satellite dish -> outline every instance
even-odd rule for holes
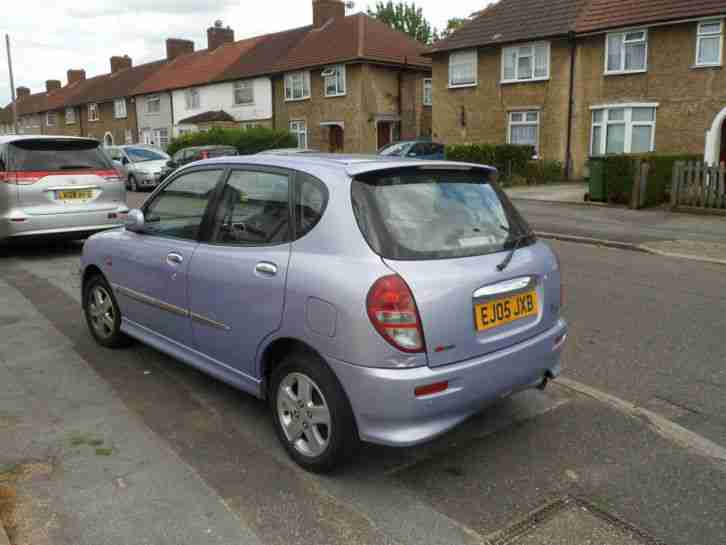
[[[345,5],[346,9],[351,10],[353,10],[355,6],[355,2],[351,0],[350,0],[345,3]]]
[[[217,19],[214,23],[215,28],[222,28],[223,24],[222,20]]]

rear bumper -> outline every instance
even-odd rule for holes
[[[65,235],[92,233],[122,226],[129,210],[127,206],[123,205],[109,210],[46,215],[30,215],[25,213],[20,209],[15,209],[0,217],[0,240],[14,238],[36,236]]]
[[[336,374],[348,395],[356,418],[360,438],[365,441],[393,446],[409,446],[427,441],[447,431],[498,399],[507,397],[517,392],[538,386],[546,377],[555,378],[560,374],[560,356],[568,326],[561,319],[555,327],[529,340],[504,350],[478,358],[439,368],[389,369],[366,368],[327,358],[329,364]],[[440,394],[417,398],[414,394],[414,388],[448,380],[448,389]]]

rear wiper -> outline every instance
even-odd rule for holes
[[[530,233],[526,233],[518,236],[513,240],[514,243],[512,248],[505,259],[497,266],[497,270],[501,272],[505,270],[511,262],[515,254],[515,253],[522,243],[531,238],[532,234]]]

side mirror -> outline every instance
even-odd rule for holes
[[[122,157],[121,162],[124,166],[125,165],[129,164],[129,159],[126,157]]]
[[[176,164],[173,160],[169,160],[166,164],[167,167],[172,168],[176,168],[177,165]]]
[[[139,233],[143,231],[145,222],[144,215],[142,211],[138,209],[133,209],[129,211],[125,224],[126,230],[133,232]]]

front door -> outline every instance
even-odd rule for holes
[[[198,239],[210,198],[221,177],[223,170],[204,169],[187,173],[177,178],[164,188],[144,210],[145,228],[143,233],[125,232],[126,241],[116,254],[112,265],[114,288],[118,295],[124,317],[139,325],[180,344],[190,346],[192,335],[189,313],[188,288],[188,271],[198,245]]]
[[[263,339],[279,329],[282,320],[286,280],[291,248],[290,237],[290,210],[289,206],[290,178],[286,171],[262,169],[232,169],[215,211],[209,242],[200,244],[192,260],[190,271],[190,307],[194,340],[198,350],[219,365],[230,367],[255,379],[255,357],[257,349]]]
[[[391,143],[391,122],[378,122],[378,148],[379,150],[384,147]]]
[[[343,128],[337,125],[331,125],[329,128],[329,152],[334,153],[342,152],[344,149],[344,133]]]

